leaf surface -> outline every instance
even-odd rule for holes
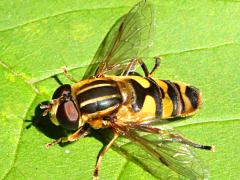
[[[25,128],[31,123],[26,121],[36,118],[35,110],[39,103],[50,99],[58,84],[52,76],[56,74],[63,83],[70,83],[62,72],[61,67],[66,66],[76,79],[81,79],[99,45],[114,22],[125,13],[137,2],[136,0],[126,1],[109,0],[100,2],[95,0],[90,2],[80,1],[15,1],[11,2],[3,0],[0,3],[0,100],[1,104],[0,115],[0,160],[2,164],[0,168],[0,179],[63,179],[67,177],[71,179],[91,179],[97,156],[102,146],[101,141],[93,137],[88,137],[63,147],[56,146],[46,151],[44,144],[52,141],[55,136],[53,131],[46,135],[35,127]],[[239,179],[240,159],[239,155],[240,105],[240,97],[238,93],[240,89],[239,63],[240,55],[240,13],[240,4],[236,1],[212,1],[208,0],[200,1],[161,1],[153,1],[157,12],[155,30],[154,47],[149,50],[150,58],[160,54],[162,58],[161,66],[154,78],[186,82],[198,87],[203,93],[203,104],[200,110],[195,116],[176,122],[172,124],[186,136],[200,143],[213,145],[217,146],[215,153],[199,151],[196,152],[207,166],[210,172],[210,179]],[[110,150],[104,158],[100,174],[101,179],[126,179],[130,177],[138,179],[155,179],[152,176],[135,164],[129,161],[115,151]],[[154,61],[147,61],[150,69]]]

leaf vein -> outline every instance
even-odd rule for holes
[[[126,160],[126,161],[122,167],[122,169],[119,174],[117,178],[117,180],[120,180],[123,172],[127,166],[129,162],[129,160]]]
[[[54,15],[49,15],[45,17],[43,17],[36,19],[30,20],[21,24],[19,24],[15,26],[9,27],[4,29],[0,29],[0,32],[4,32],[16,29],[22,27],[23,27],[32,23],[34,23],[49,19],[64,15],[78,12],[85,11],[102,10],[106,10],[111,9],[109,10],[116,9],[129,8],[129,6],[121,6],[117,7],[109,7],[93,8],[87,8],[83,9],[71,10],[59,13],[53,14]]]
[[[215,45],[203,47],[198,47],[191,49],[184,50],[176,52],[171,52],[164,54],[160,55],[163,56],[167,56],[181,54],[191,52],[201,51],[215,49],[226,46],[236,45],[240,45],[239,44],[238,42],[230,41],[231,42],[226,42],[221,44],[217,44]]]
[[[236,121],[240,121],[240,119],[238,118],[233,118],[231,119],[224,119],[213,121],[206,121],[198,122],[190,123],[182,124],[174,126],[175,127],[179,127],[192,126],[204,124],[211,123],[216,123],[229,122]]]
[[[23,80],[27,85],[31,87],[36,94],[39,94],[39,90],[35,87],[33,83],[26,78],[20,73],[14,70],[8,65],[2,61],[0,59],[0,65],[13,75],[16,77],[17,77]]]

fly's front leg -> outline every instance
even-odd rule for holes
[[[87,136],[89,133],[90,135],[90,133],[89,129],[79,128],[78,130],[71,135],[67,137],[62,137],[58,139],[53,141],[53,142],[46,144],[46,148],[49,148],[53,146],[54,145],[61,143],[68,142],[72,142],[78,140],[79,138]]]
[[[98,178],[99,171],[102,161],[102,159],[105,154],[110,148],[115,141],[118,137],[119,136],[118,134],[114,132],[114,134],[113,138],[104,148],[99,154],[98,159],[96,164],[94,173],[93,178],[93,180],[97,180]]]
[[[75,83],[79,82],[74,78],[72,76],[68,71],[66,66],[65,66],[63,67],[62,68],[64,73],[66,77],[70,80]]]

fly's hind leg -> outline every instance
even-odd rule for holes
[[[90,135],[90,133],[89,129],[79,128],[78,130],[71,135],[67,137],[62,137],[53,141],[53,142],[46,144],[46,147],[47,149],[53,146],[54,145],[61,143],[68,142],[72,142],[78,140],[79,138],[87,136],[89,133]]]
[[[160,64],[160,59],[161,61],[160,57],[155,57],[155,64],[152,70],[151,71],[150,73],[147,68],[147,67],[144,62],[140,62],[142,63],[140,64],[145,74],[145,77],[150,77],[148,78],[152,77],[152,76],[157,69],[159,68]]]
[[[161,60],[159,56],[156,56],[155,59],[155,64],[152,70],[148,75],[148,77],[152,77],[152,76],[156,71],[159,67],[160,65]]]
[[[160,59],[159,57],[155,57],[155,64],[152,70],[150,71],[152,72],[149,72],[147,67],[145,63],[140,59],[138,59],[136,58],[131,61],[127,67],[124,73],[122,74],[125,76],[129,75],[132,72],[134,72],[135,68],[136,65],[140,65],[145,75],[145,77],[152,77],[153,73],[157,70],[160,65]]]
[[[68,71],[66,66],[65,66],[63,67],[62,68],[64,73],[67,78],[71,81],[75,83],[80,82],[78,81],[74,78],[73,77]]]
[[[105,146],[103,150],[99,153],[97,162],[95,168],[93,176],[93,180],[97,180],[98,178],[99,171],[102,161],[102,159],[105,154],[110,148],[115,141],[118,137],[119,135],[116,133],[114,133],[113,139]]]

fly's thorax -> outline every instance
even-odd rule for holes
[[[61,86],[54,92],[52,99],[50,114],[51,114],[51,119],[52,123],[56,125],[60,125],[64,128],[70,130],[75,130],[77,129],[84,124],[81,119],[80,112],[76,101],[75,94],[70,85],[66,84]]]
[[[80,85],[75,85],[76,99],[78,103],[82,118],[84,122],[87,122],[93,119],[99,118],[110,115],[122,104],[123,100],[122,95],[119,88],[118,83],[110,78],[95,78],[90,80],[86,81],[79,86]]]

